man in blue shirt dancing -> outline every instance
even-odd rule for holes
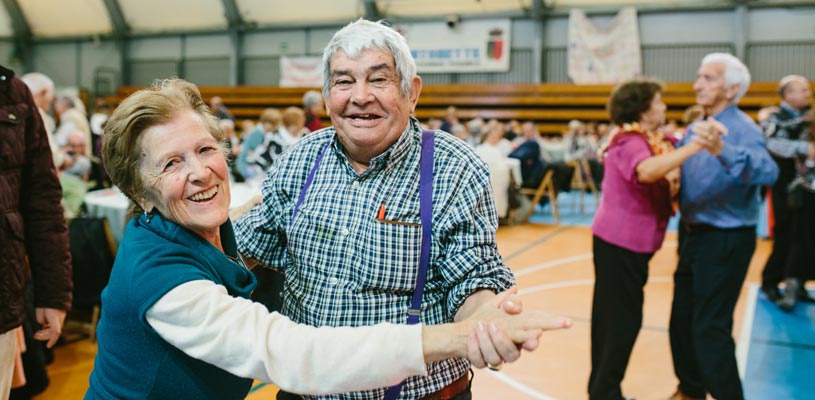
[[[761,129],[736,106],[750,85],[750,73],[742,62],[731,54],[713,53],[703,58],[694,87],[697,103],[704,108],[706,119],[693,125],[679,146],[692,141],[706,142],[708,147],[718,151],[702,152],[689,158],[682,167],[680,202],[681,216],[679,262],[674,278],[674,295],[670,325],[670,338],[675,371],[680,383],[673,399],[705,398],[707,393],[718,399],[743,399],[743,394],[735,357],[735,345],[732,337],[733,313],[756,243],[756,229],[761,185],[773,185],[778,175],[778,167],[767,152]]]

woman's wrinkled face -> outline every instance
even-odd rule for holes
[[[640,119],[640,123],[643,124],[645,129],[654,130],[665,123],[666,106],[662,100],[661,94],[660,92],[656,92],[647,111],[641,114]]]
[[[219,237],[219,228],[228,218],[229,205],[231,200],[226,160],[219,143],[212,135],[199,115],[192,111],[185,111],[180,113],[167,123],[148,128],[142,135],[140,142],[142,155],[140,168],[145,189],[145,193],[140,201],[143,209],[150,211],[154,209],[166,218],[196,233],[218,246],[213,240]]]

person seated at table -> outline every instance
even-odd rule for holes
[[[518,146],[510,153],[508,157],[518,159],[520,163],[522,181],[520,185],[525,188],[538,188],[546,170],[546,165],[541,156],[539,140],[540,136],[538,129],[532,121],[525,121],[521,127],[522,136],[522,140]]]
[[[260,114],[259,123],[255,125],[254,129],[244,135],[241,147],[241,151],[236,160],[237,169],[242,176],[247,179],[259,178],[263,176],[270,165],[264,155],[271,147],[275,148],[279,147],[282,152],[282,145],[274,146],[272,140],[282,123],[282,114],[277,110],[273,108],[267,108]]]
[[[65,217],[69,220],[73,218],[79,214],[86,194],[90,190],[89,178],[93,164],[90,157],[85,154],[87,137],[81,130],[73,130],[66,135],[66,144],[59,149],[60,154],[59,175],[60,183],[62,190],[62,203]]]
[[[278,313],[270,313],[261,305],[247,300],[256,282],[239,255],[228,208],[231,200],[222,133],[194,85],[178,79],[158,82],[155,87],[138,91],[121,103],[108,122],[103,153],[112,180],[131,201],[131,215],[107,286],[102,295],[102,313],[98,329],[98,350],[86,399],[130,398],[233,399],[246,397],[253,379],[276,383],[282,389],[296,393],[323,394],[376,388],[397,383],[410,376],[428,374],[426,363],[453,357],[481,358],[487,346],[535,349],[542,330],[566,327],[570,321],[538,311],[521,311],[520,299],[508,292],[476,310],[477,319],[435,326],[382,324],[353,328],[313,327],[297,324]]]
[[[511,150],[510,142],[504,138],[504,124],[496,121],[490,125],[490,129],[485,137],[483,142],[475,148],[475,152],[486,164],[490,172],[490,181],[493,191],[496,210],[499,218],[506,218],[509,208],[509,196],[508,194],[510,186],[510,167],[507,161],[507,156]]]
[[[306,115],[302,109],[295,107],[288,107],[283,111],[282,118],[282,126],[280,127],[281,133],[284,137],[290,137],[292,142],[294,142],[298,140],[306,134],[310,133],[310,130],[305,126],[306,120]]]

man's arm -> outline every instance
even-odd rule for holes
[[[484,323],[506,313],[519,313],[522,306],[517,296],[496,296],[496,292],[504,292],[514,285],[514,278],[511,272],[501,261],[495,241],[497,221],[492,195],[485,166],[479,161],[466,169],[456,182],[459,186],[454,186],[450,191],[456,195],[446,199],[445,214],[438,223],[440,230],[433,230],[444,247],[445,258],[437,264],[441,275],[446,281],[455,282],[447,294],[447,305],[452,320],[457,321],[471,320],[482,321],[468,348],[468,357],[475,367],[483,367],[489,363],[493,365],[513,361],[521,355],[518,346],[500,329],[491,332],[492,325]],[[530,343],[530,348],[536,347],[537,343]],[[539,333],[533,334],[535,342]]]
[[[468,319],[474,315],[483,305],[496,297],[496,295],[492,290],[484,289],[480,289],[469,296],[464,302],[455,315],[454,321],[457,322]]]
[[[729,134],[748,135],[739,146],[725,142],[718,157],[719,160],[725,168],[727,174],[748,184],[767,185],[772,185],[777,179],[779,171],[777,165],[770,155],[759,132],[753,132],[747,130],[740,132],[733,132]]]
[[[804,129],[801,125],[808,121],[803,117],[798,117],[787,120],[781,120],[778,113],[774,113],[770,117],[762,126],[764,133],[767,138],[767,149],[778,157],[789,158],[806,155],[808,144],[808,140],[797,140],[797,138],[792,138],[790,133],[795,130]]]

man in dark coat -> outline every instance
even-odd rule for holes
[[[798,75],[788,75],[779,81],[779,94],[782,100],[778,111],[772,113],[768,119],[761,124],[767,139],[767,147],[779,168],[779,178],[773,186],[771,192],[773,212],[775,220],[773,248],[762,273],[762,290],[771,302],[781,300],[778,284],[787,277],[788,257],[789,249],[795,239],[791,234],[794,215],[788,206],[787,188],[796,176],[796,163],[801,161],[806,157],[809,146],[809,133],[812,122],[809,105],[812,95],[809,82],[805,77]],[[809,299],[803,287],[796,285],[799,293],[792,293],[805,300]]]

